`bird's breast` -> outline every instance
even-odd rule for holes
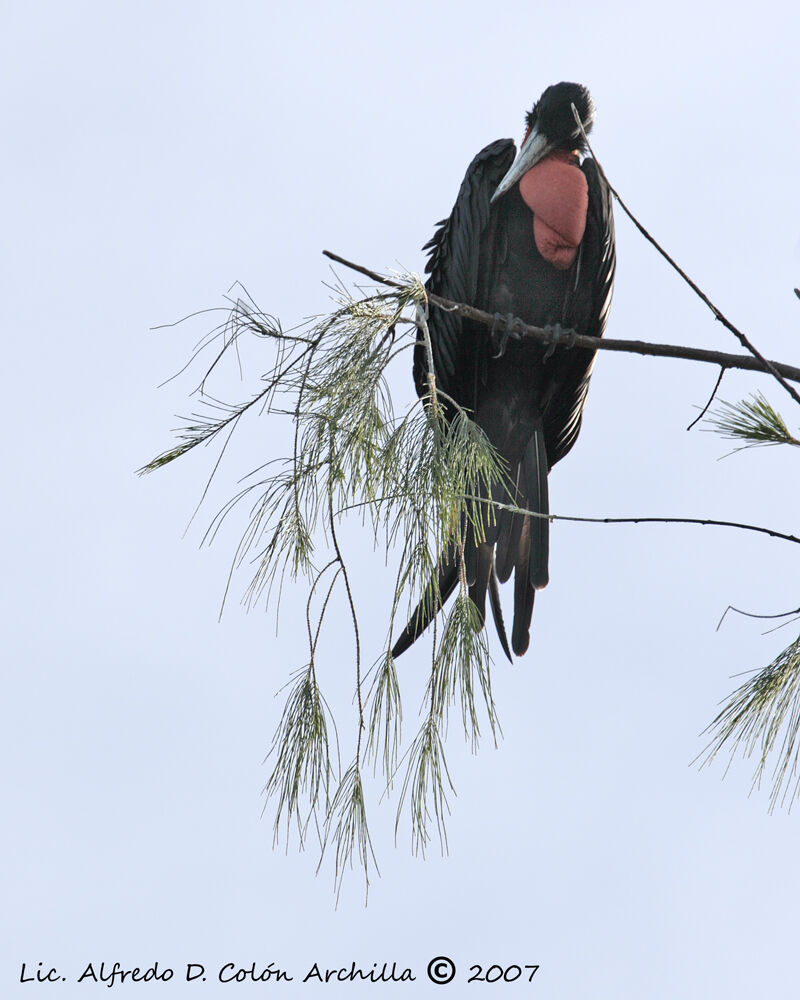
[[[534,238],[540,254],[557,269],[564,270],[570,267],[574,261],[585,231],[588,207],[588,184],[584,174],[571,157],[554,154],[544,159],[525,174],[519,184],[520,194],[533,215]]]

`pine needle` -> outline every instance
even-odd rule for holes
[[[714,735],[703,755],[703,763],[709,763],[724,749],[729,748],[732,760],[738,749],[747,759],[754,756],[758,759],[752,786],[759,787],[767,769],[768,759],[776,757],[771,776],[772,788],[770,798],[771,811],[778,805],[791,805],[800,793],[800,636],[765,668],[733,692],[720,712],[707,729]]]
[[[783,419],[772,407],[762,393],[756,392],[747,399],[736,403],[722,402],[705,420],[717,433],[726,438],[745,442],[736,451],[751,447],[780,444],[800,445],[800,441],[790,433]]]

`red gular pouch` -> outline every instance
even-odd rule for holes
[[[536,246],[542,256],[556,268],[562,270],[568,269],[574,261],[585,230],[588,206],[588,187],[586,178],[579,166],[575,154],[560,150],[552,153],[531,169],[520,179],[519,188],[523,199],[533,213],[533,227]]]

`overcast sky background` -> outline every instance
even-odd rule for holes
[[[222,986],[179,983],[185,962],[279,965],[296,977],[282,995],[304,995],[308,968],[394,962],[417,975],[416,983],[363,989],[444,996],[424,978],[429,958],[449,954],[459,967],[539,963],[531,994],[542,998],[795,996],[800,813],[768,815],[768,791],[750,793],[751,763],[693,768],[705,727],[741,672],[765,665],[794,637],[791,628],[765,637],[759,622],[720,616],[728,604],[763,613],[797,605],[797,551],[787,543],[710,527],[553,525],[550,587],[537,599],[531,652],[512,666],[497,655],[492,679],[505,739],[472,757],[453,725],[448,746],[454,784],[449,856],[411,857],[407,816],[393,845],[394,799],[380,803],[380,781],[368,784],[372,836],[381,870],[365,910],[359,875],[348,878],[336,911],[329,863],[315,876],[316,852],[273,851],[270,816],[261,817],[266,753],[283,704],[274,694],[304,659],[304,587],[286,588],[279,636],[272,616],[231,606],[216,620],[240,518],[208,549],[198,549],[205,525],[243,472],[275,455],[269,422],[250,421],[187,537],[182,536],[217,452],[200,452],[143,481],[133,471],[167,445],[199,371],[155,389],[181,366],[204,326],[149,329],[220,301],[237,278],[286,325],[326,309],[329,274],[324,247],[376,268],[424,266],[420,248],[452,205],[469,159],[492,139],[522,135],[524,114],[547,85],[570,78],[589,85],[598,109],[593,145],[614,184],[653,233],[768,356],[798,364],[800,223],[796,4],[430,4],[38,3],[6,5],[0,48],[5,442],[3,632],[2,995],[90,996],[74,982],[90,961],[176,969],[171,985],[126,987],[130,995],[215,996]],[[580,442],[551,478],[552,511],[570,514],[712,516],[797,531],[796,456],[774,448],[732,456],[717,436],[685,429],[714,386],[713,367],[605,354],[598,358]],[[618,275],[609,335],[736,350],[735,342],[617,211]],[[390,606],[392,572],[356,529],[347,532],[368,663],[378,655]],[[351,729],[352,640],[345,620],[326,634],[319,680]],[[400,660],[406,742],[414,735],[429,646]],[[765,377],[728,375],[721,396],[732,401],[759,387],[797,428],[791,400]],[[18,985],[21,964],[43,962],[68,978],[59,987]],[[410,373],[399,369],[391,382],[398,401],[411,397]],[[350,996],[358,986],[340,984],[325,995]],[[522,996],[521,983],[493,989]]]

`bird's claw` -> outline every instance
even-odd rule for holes
[[[492,359],[499,359],[504,355],[509,339],[512,338],[517,340],[521,339],[521,333],[517,332],[514,327],[522,322],[511,313],[504,315],[500,313],[494,313],[494,321],[490,331],[490,341],[495,351],[492,355]],[[503,323],[503,329],[498,332],[498,324]]]
[[[575,345],[577,331],[573,328],[565,329],[559,324],[547,325],[542,328],[548,336],[547,347],[543,360],[546,361],[553,355],[557,346],[562,346],[566,349],[572,349]]]

